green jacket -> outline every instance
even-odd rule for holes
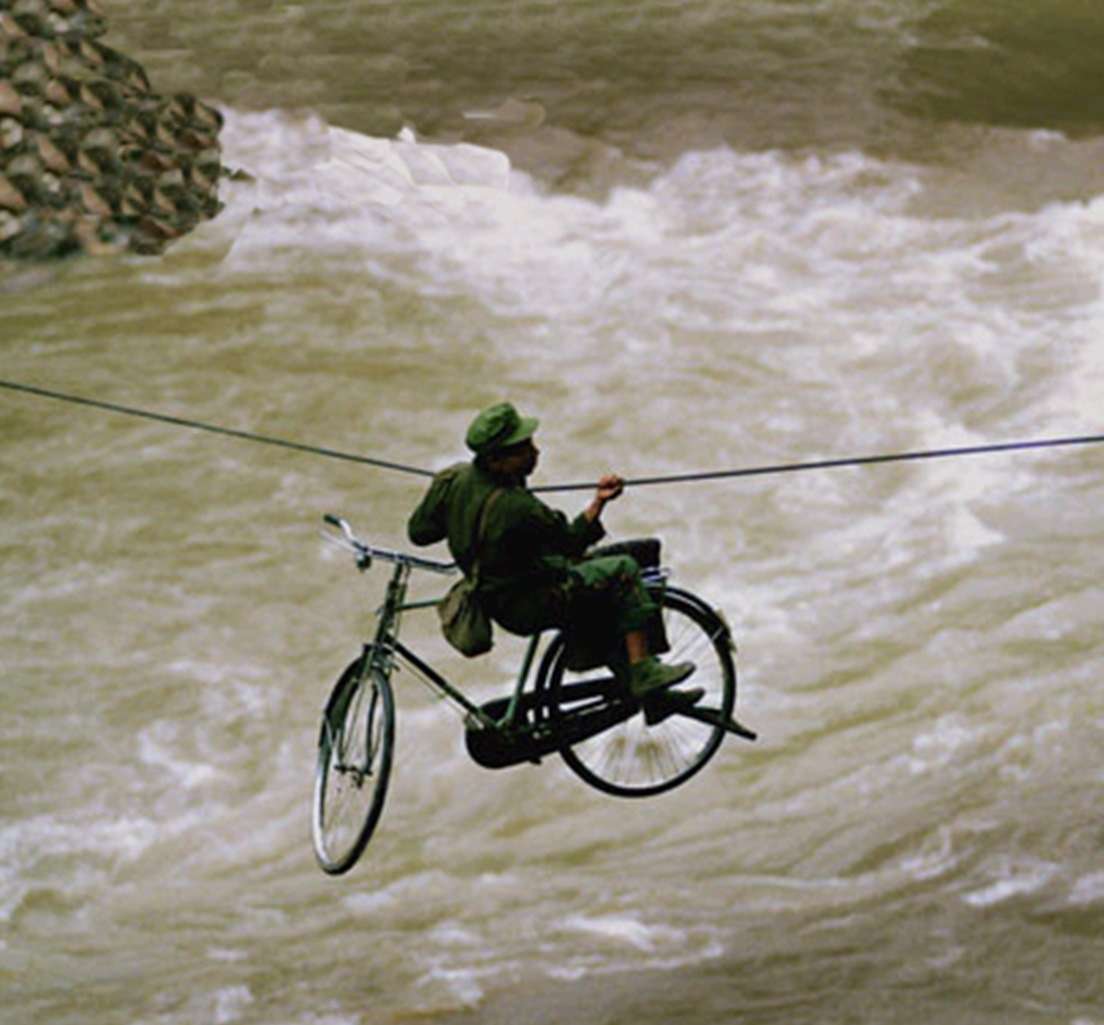
[[[503,488],[486,515],[480,562],[480,592],[492,617],[515,633],[529,633],[552,624],[562,614],[571,566],[606,532],[599,522],[590,522],[582,513],[570,522],[564,514],[544,504],[520,482],[493,477],[474,463],[457,464],[438,473],[408,523],[409,538],[419,546],[445,540],[454,559],[465,573],[470,573],[475,555],[476,527],[483,504],[496,488]]]

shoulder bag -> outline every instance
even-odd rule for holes
[[[477,528],[475,550],[471,573],[453,585],[438,606],[442,632],[452,647],[467,657],[475,657],[489,651],[493,645],[491,621],[484,609],[478,595],[480,579],[480,559],[487,512],[503,489],[495,489],[485,500],[480,512]]]

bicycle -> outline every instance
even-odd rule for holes
[[[642,568],[643,580],[662,610],[650,638],[654,650],[693,660],[698,665],[690,684],[705,689],[705,696],[693,707],[673,709],[648,727],[638,702],[607,668],[576,668],[563,632],[554,632],[537,664],[543,634],[530,637],[512,695],[477,705],[398,638],[402,613],[436,606],[441,599],[406,602],[409,575],[416,570],[446,576],[458,572],[457,565],[373,546],[358,538],[344,519],[328,514],[322,519],[342,534],[324,533],[326,539],[352,552],[362,573],[378,559],[394,565],[382,606],[377,610],[375,635],[340,675],[323,710],[313,799],[312,838],[320,868],[332,876],[347,872],[358,861],[380,818],[391,773],[395,732],[395,707],[390,678],[400,667],[410,670],[437,693],[464,710],[466,750],[477,764],[492,769],[532,763],[556,753],[584,782],[614,797],[645,797],[665,792],[689,780],[714,756],[727,732],[753,742],[757,735],[732,717],[736,694],[735,644],[723,615],[689,591],[667,585],[667,573],[654,564]]]

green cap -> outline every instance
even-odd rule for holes
[[[485,455],[521,442],[531,437],[536,430],[539,422],[537,418],[520,416],[512,404],[505,402],[490,406],[479,413],[471,423],[466,436],[466,445],[478,455]]]

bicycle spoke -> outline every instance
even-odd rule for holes
[[[367,672],[359,659],[349,667],[339,680],[324,717],[320,740],[312,827],[316,855],[324,870],[333,874],[346,871],[355,863],[368,839],[380,814],[389,776],[393,738],[393,707],[387,678],[376,671]]]
[[[625,796],[645,796],[672,788],[696,773],[713,755],[723,738],[724,728],[675,712],[649,728],[640,714],[614,728],[560,750],[567,764],[588,783],[614,794]],[[706,691],[698,707],[714,709],[722,719],[730,715],[735,696],[735,672],[731,657],[727,627],[719,617],[669,588],[663,597],[663,617],[669,648],[665,660],[695,662],[697,671],[684,683],[687,689],[699,687]],[[574,715],[579,704],[561,705],[559,694],[581,679],[557,663],[552,671],[552,716]]]

